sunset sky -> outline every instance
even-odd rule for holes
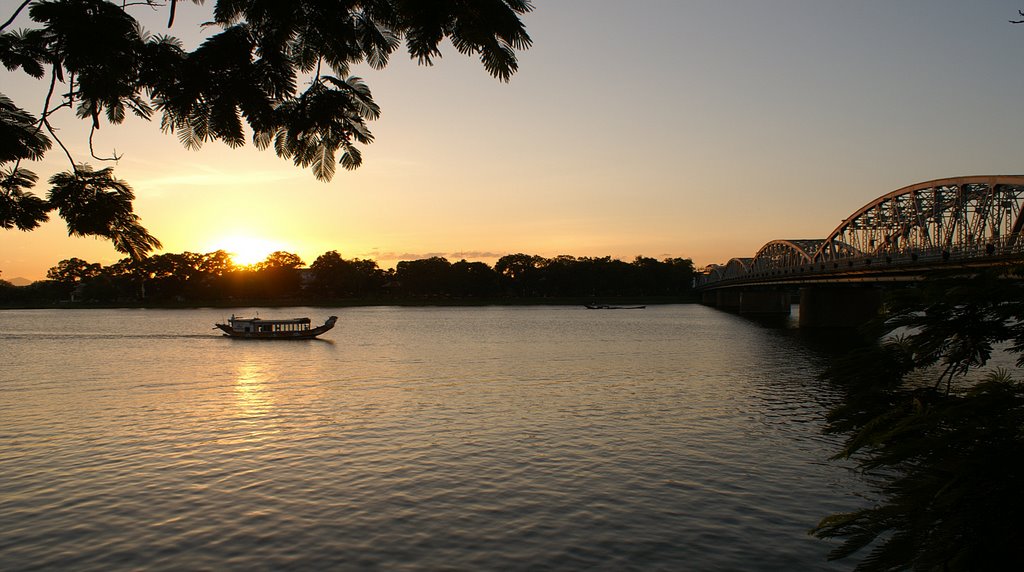
[[[194,153],[159,131],[159,122],[130,121],[121,127],[104,126],[95,140],[99,151],[124,153],[114,172],[133,186],[142,223],[172,252],[286,250],[300,255],[307,264],[329,249],[347,258],[373,258],[386,268],[398,261],[435,255],[493,263],[501,255],[519,252],[539,255],[689,257],[699,266],[750,255],[772,238],[823,238],[846,216],[881,194],[914,183],[948,176],[1024,173],[1024,26],[1007,23],[1024,7],[1022,0],[727,0],[537,0],[525,23],[535,45],[520,55],[520,72],[506,85],[488,76],[478,61],[450,50],[432,67],[420,67],[399,52],[383,72],[360,68],[384,114],[371,125],[377,142],[363,148],[364,166],[354,173],[339,170],[331,184],[318,183],[310,172],[251,146],[235,151],[215,142]],[[32,232],[0,231],[0,278],[41,279],[58,260],[73,257],[109,264],[122,257],[105,240],[69,238],[59,218]],[[0,90],[28,111],[39,112],[45,87],[0,69]],[[208,6],[181,3],[172,33],[191,47],[201,40],[195,23],[210,18]],[[68,119],[62,123],[65,142],[84,160],[88,124]],[[45,161],[27,166],[45,179],[68,166],[60,154],[52,151]],[[164,34],[165,11],[159,11],[147,29]],[[4,20],[15,2],[0,0]]]

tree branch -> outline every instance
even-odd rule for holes
[[[20,13],[32,0],[24,0],[21,5],[17,8],[11,17],[2,25],[0,25],[0,31],[2,31],[6,28],[16,20]]]
[[[37,130],[41,128],[42,124],[52,112],[49,108],[51,99],[54,92],[57,79],[57,64],[54,65],[51,71],[51,81],[44,102],[43,109],[40,116],[40,126]],[[55,111],[61,107],[59,106],[52,111]]]
[[[90,131],[89,138],[89,145],[90,155],[95,159],[99,161],[119,161],[123,155],[118,155],[115,148],[112,158],[103,158],[96,155],[94,150],[93,143],[93,138],[94,134],[97,130],[97,126],[93,125]]]
[[[50,134],[62,149],[69,160],[73,172],[77,173],[78,169],[70,152],[57,135],[47,119],[43,118],[43,123]]]
[[[50,134],[53,138],[63,150],[68,158],[73,172],[77,173],[77,168],[72,156],[66,147],[57,135],[48,120],[50,114],[65,105],[71,106],[67,101],[50,111],[50,102],[55,89],[58,73],[58,64],[54,63],[51,72],[51,81],[48,89],[40,119],[40,125],[37,129],[37,133],[42,126],[45,126]]]
[[[126,0],[122,0],[122,9],[126,9],[130,7],[137,6],[145,6],[153,8],[163,7],[167,4],[154,0],[141,0],[133,2],[129,2]]]

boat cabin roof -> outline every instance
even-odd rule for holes
[[[230,322],[235,323],[241,322],[267,324],[271,325],[278,324],[308,324],[312,321],[307,317],[287,319],[263,319],[258,317],[250,318],[241,318],[232,316],[229,320]]]

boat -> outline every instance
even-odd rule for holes
[[[330,316],[323,325],[316,327],[311,327],[311,321],[308,317],[285,319],[241,318],[233,315],[224,323],[216,323],[214,327],[223,331],[225,336],[234,338],[255,339],[312,339],[332,329],[337,321],[337,316]]]
[[[644,309],[647,307],[643,305],[637,306],[620,306],[597,304],[585,304],[586,309]]]

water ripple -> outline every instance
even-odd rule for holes
[[[792,334],[695,306],[671,306],[630,313],[580,311],[574,308],[346,309],[328,343],[241,343],[206,332],[223,310],[0,311],[0,341],[11,361],[0,374],[0,554],[7,570],[222,569],[554,570],[825,569],[828,545],[805,535],[823,514],[852,507],[861,485],[847,469],[826,462],[838,444],[820,432],[824,412],[839,396],[815,379],[822,359]],[[316,317],[334,310],[309,309]]]

